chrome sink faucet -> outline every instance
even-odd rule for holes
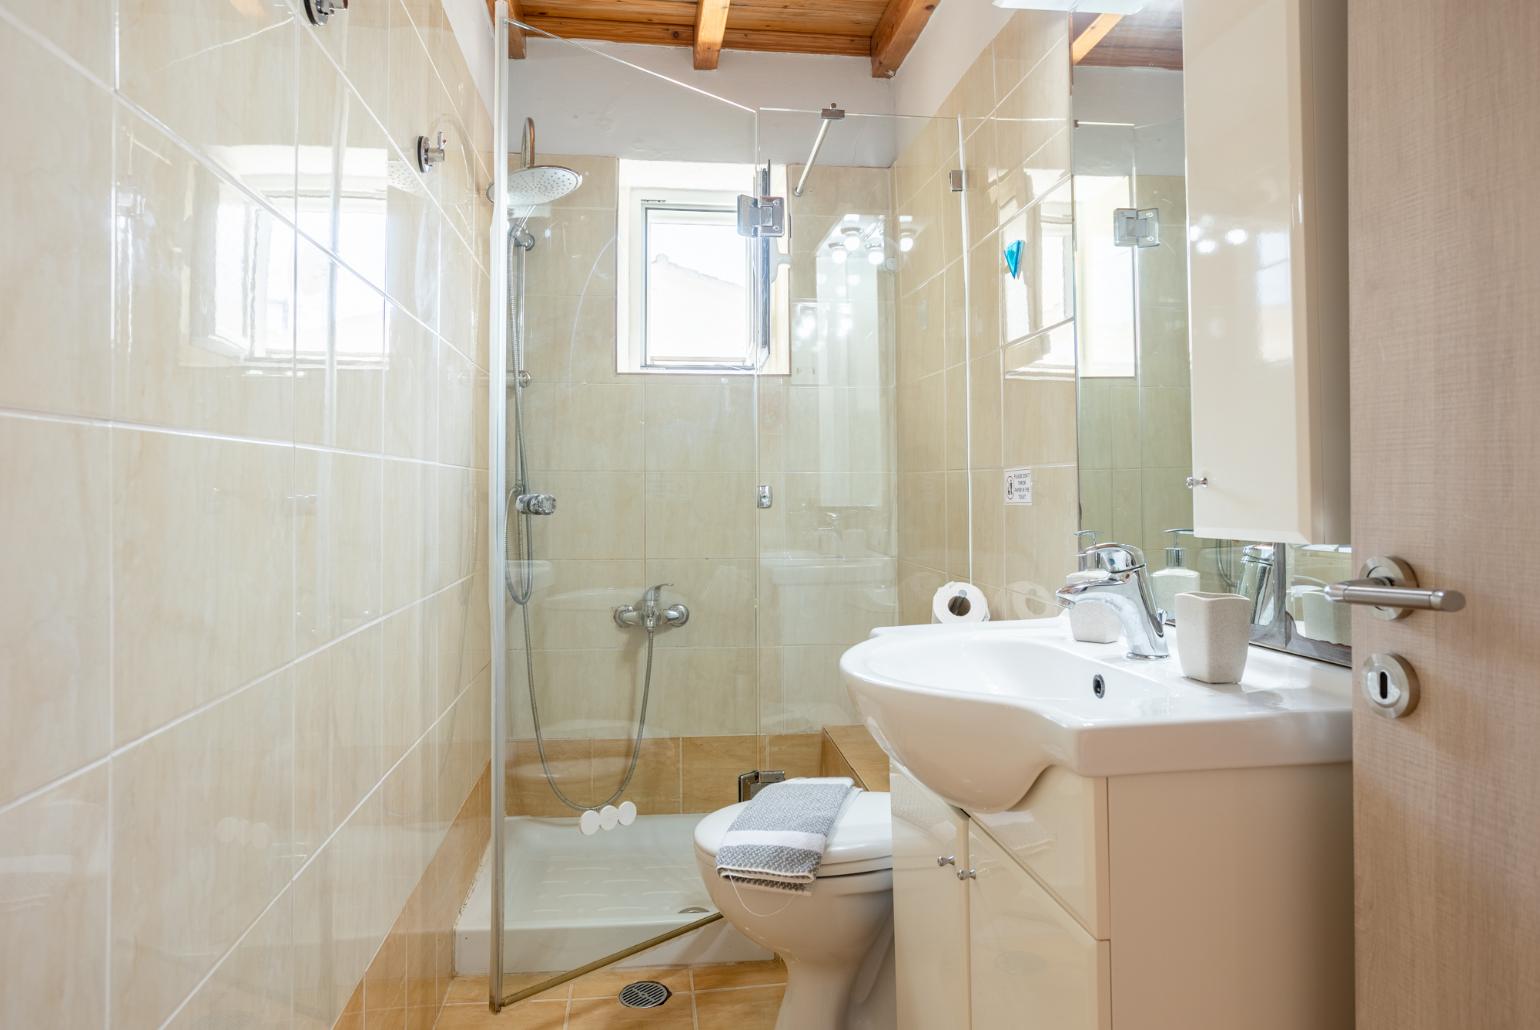
[[[1162,659],[1169,655],[1169,645],[1165,633],[1165,613],[1156,606],[1149,581],[1146,562],[1142,550],[1130,545],[1106,543],[1091,546],[1080,554],[1082,569],[1106,572],[1104,579],[1066,585],[1057,591],[1057,600],[1067,608],[1082,603],[1099,603],[1112,608],[1118,615],[1131,659]]]
[[[641,603],[616,607],[613,611],[614,622],[622,628],[639,627],[651,634],[660,627],[679,627],[685,625],[689,618],[689,609],[683,604],[678,603],[665,607],[660,607],[661,590],[673,584],[661,583],[646,588]]]

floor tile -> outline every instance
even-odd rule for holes
[[[694,1020],[691,994],[673,994],[662,1006],[648,1009],[635,1009],[622,1006],[615,998],[599,999],[576,999],[571,1002],[567,1026],[571,1030],[693,1030]]]
[[[767,961],[695,966],[692,971],[695,992],[700,992],[732,988],[753,987],[786,983],[787,977],[785,965],[778,959]]]
[[[772,986],[715,991],[696,995],[696,1008],[699,1030],[774,1030],[785,986]]]
[[[443,1007],[436,1025],[439,1030],[562,1030],[566,1018],[567,1002],[532,1000],[513,1005],[494,1015],[485,1005],[456,1005]]]
[[[616,998],[623,987],[630,983],[641,980],[655,980],[661,982],[676,994],[692,992],[689,967],[682,966],[664,967],[653,967],[607,968],[596,971],[574,981],[572,995],[573,999],[587,999]]]
[[[483,976],[461,976],[451,980],[445,1000],[446,1005],[472,1004],[485,1006],[488,998],[487,978]],[[503,983],[504,994],[510,994],[559,974],[543,973],[504,974]],[[570,993],[570,982],[552,988],[529,1000],[566,1000]]]

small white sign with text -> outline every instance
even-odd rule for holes
[[[1028,468],[1004,470],[1004,503],[1008,505],[1031,505],[1033,485],[1032,478],[1032,470]]]

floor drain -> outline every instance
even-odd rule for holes
[[[708,908],[700,906],[689,906],[678,910],[678,914],[704,914],[708,912]]]
[[[643,980],[627,984],[619,993],[619,1001],[624,1006],[632,1008],[650,1008],[662,1006],[671,995],[669,988],[659,981]]]

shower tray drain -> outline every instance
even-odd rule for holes
[[[650,1008],[662,1006],[672,996],[669,988],[661,982],[650,980],[643,980],[627,984],[619,993],[618,999],[623,1006],[634,1008]]]

